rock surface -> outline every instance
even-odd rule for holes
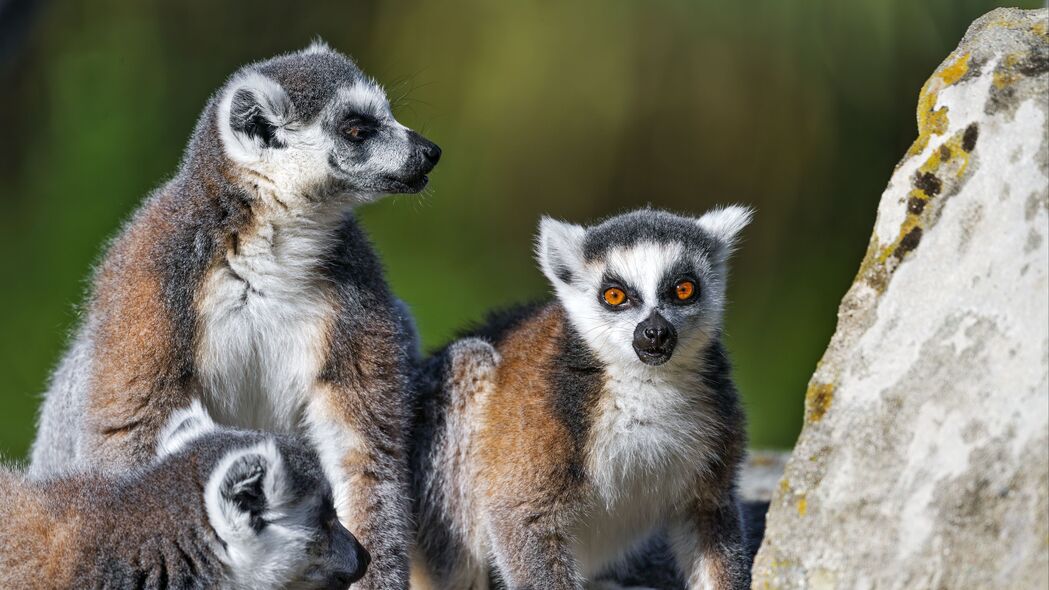
[[[754,588],[960,588],[1049,588],[1049,243],[1049,43],[1047,10],[998,9],[980,18],[922,88],[918,108],[919,137],[897,167],[881,200],[873,236],[855,282],[840,305],[838,328],[811,381],[806,399],[805,426],[771,504],[766,536],[754,568]]]

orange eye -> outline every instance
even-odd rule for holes
[[[626,301],[627,297],[624,291],[618,288],[613,287],[606,289],[603,293],[603,300],[608,304],[612,306],[618,306],[622,304]]]
[[[691,281],[686,280],[680,282],[675,286],[675,290],[678,300],[683,301],[691,299],[695,293],[695,284]]]

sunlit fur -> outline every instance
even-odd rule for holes
[[[696,353],[718,335],[722,322],[727,274],[726,261],[735,245],[739,231],[748,224],[752,213],[746,207],[732,206],[714,210],[694,220],[695,224],[720,241],[716,248],[672,241],[645,241],[625,247],[614,247],[599,259],[587,260],[583,253],[584,227],[548,218],[541,220],[536,250],[540,265],[568,313],[569,320],[592,349],[607,365],[632,370],[642,370],[631,344],[635,327],[657,307],[678,328],[679,346],[666,369],[695,369]],[[687,307],[666,306],[657,299],[659,283],[669,268],[684,260],[695,272],[699,287],[698,303]],[[601,290],[601,281],[606,272],[615,274],[641,294],[645,304],[622,311],[611,311],[600,304],[597,295]],[[558,268],[570,269],[571,280],[565,281]]]
[[[0,466],[0,588],[141,588],[151,590],[174,588],[213,588],[234,590],[323,589],[346,586],[367,567],[367,554],[342,526],[331,526],[335,515],[330,488],[315,454],[295,439],[222,428],[212,421],[199,402],[174,412],[159,436],[155,463],[121,475],[106,475],[85,471],[34,481]],[[247,504],[236,494],[247,492]]]
[[[387,192],[401,192],[382,182],[383,175],[399,175],[412,164],[414,148],[406,127],[394,118],[384,90],[375,80],[365,76],[337,89],[333,98],[316,117],[306,121],[298,116],[288,95],[279,83],[249,66],[234,76],[224,89],[217,110],[218,127],[224,148],[231,159],[241,167],[241,171],[269,199],[292,205],[299,201],[325,201],[319,205],[331,205],[331,196],[342,196],[342,203],[369,203]],[[260,137],[239,131],[230,125],[232,104],[237,93],[246,91],[251,94],[261,112],[275,127],[274,137],[281,149],[271,149]],[[368,158],[356,158],[355,148],[337,136],[338,117],[351,110],[374,118],[379,125],[378,137],[369,141]],[[327,46],[311,45],[304,54],[324,54]]]
[[[573,590],[588,582],[594,588],[614,588],[617,571],[631,552],[657,532],[666,531],[680,573],[691,589],[741,590],[749,585],[749,564],[735,487],[736,473],[745,448],[744,418],[721,340],[728,258],[752,212],[739,206],[716,209],[696,219],[645,209],[610,218],[589,228],[544,218],[536,244],[537,260],[556,293],[554,302],[495,315],[433,358],[423,371],[415,459],[420,568],[438,588],[487,588],[487,566],[511,589],[528,587]],[[677,334],[654,361],[636,341],[635,330],[657,312]],[[612,284],[626,291],[628,300],[618,307],[602,301],[602,293]],[[675,285],[689,279],[697,287],[686,303],[677,298]]]
[[[701,351],[720,335],[727,277],[726,261],[740,230],[749,222],[751,211],[742,207],[717,208],[692,222],[719,240],[716,247],[677,241],[644,241],[626,246],[613,246],[598,259],[587,260],[583,252],[584,228],[545,217],[541,222],[536,254],[541,266],[567,313],[567,319],[605,366],[607,387],[614,393],[599,401],[589,462],[596,486],[608,509],[615,505],[620,496],[635,486],[638,492],[678,495],[692,477],[691,468],[707,466],[714,456],[717,441],[709,440],[702,426],[712,418],[690,400],[694,392],[700,389]],[[676,327],[679,341],[670,361],[655,368],[640,361],[632,345],[635,327],[654,311],[658,311]],[[660,298],[666,272],[683,261],[699,286],[696,303],[685,306],[668,305]],[[603,276],[614,275],[639,294],[643,303],[618,312],[599,303]],[[638,525],[647,527],[650,515],[640,513]],[[568,268],[572,274],[567,282],[557,268]],[[623,514],[609,515],[622,522],[631,521]]]
[[[153,458],[158,433],[171,413],[198,398],[218,424],[303,436],[314,444],[333,487],[339,516],[376,555],[360,587],[369,590],[403,590],[408,582],[410,522],[405,441],[408,417],[408,382],[419,347],[409,311],[391,292],[376,252],[354,216],[354,208],[386,194],[421,192],[440,157],[440,148],[395,120],[382,87],[346,56],[317,41],[305,49],[249,64],[236,71],[206,103],[174,176],[148,196],[109,247],[93,277],[82,322],[48,389],[32,454],[32,477],[47,477],[81,464],[113,472],[136,468]]]

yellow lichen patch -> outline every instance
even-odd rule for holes
[[[938,135],[943,133],[947,130],[949,123],[947,115],[949,110],[945,107],[935,109],[937,96],[942,89],[955,83],[968,73],[970,54],[965,53],[928,79],[921,89],[918,102],[917,117],[919,135],[908,151],[908,155],[916,155],[925,149],[932,135]]]
[[[927,203],[942,191],[944,182],[953,182],[962,177],[967,170],[978,133],[976,125],[971,125],[964,130],[960,130],[931,153],[918,169],[915,176],[915,186],[908,195],[907,212],[896,237],[889,245],[881,249],[868,265],[868,270],[875,263],[883,265],[893,256],[901,259],[918,245],[924,232],[923,217]]]
[[[1000,90],[1020,79],[1019,74],[1014,70],[1015,66],[1020,58],[1015,54],[1009,54],[995,70],[993,74],[992,79],[994,86]]]
[[[807,512],[807,498],[805,494],[801,494],[797,501],[797,512],[800,517],[804,517]]]
[[[999,19],[989,24],[989,26],[1015,30],[1024,28],[1024,22],[1019,20]],[[1045,35],[1046,29],[1046,24],[1042,21],[1038,21],[1030,26],[1030,30],[1036,34]]]
[[[863,259],[854,281],[855,282],[862,280],[866,282],[880,293],[884,290],[884,273],[877,273],[876,266],[879,242],[876,235],[872,235]]]
[[[806,393],[806,413],[809,421],[814,422],[821,420],[828,410],[833,400],[835,388],[834,384],[826,383],[812,383],[809,387]]]
[[[938,76],[943,81],[945,86],[949,86],[954,84],[964,76],[968,72],[970,55],[969,53],[965,53],[951,64],[941,70]]]
[[[790,491],[790,484],[785,475],[780,481],[779,485],[779,489],[781,493],[785,494]]]
[[[1047,24],[1043,21],[1038,21],[1031,26],[1031,31],[1038,35],[1045,37],[1049,37],[1049,32],[1047,32]]]
[[[905,238],[909,235],[914,236],[916,231],[922,232],[920,215],[908,213],[903,223],[901,224],[898,236],[893,242],[882,250],[878,257],[878,262],[884,264],[891,256],[896,255],[899,250],[899,246],[904,243]]]

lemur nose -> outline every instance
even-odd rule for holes
[[[639,353],[653,354],[651,353],[668,354],[675,348],[677,335],[673,325],[657,311],[653,311],[651,315],[637,325],[634,333],[633,346]]]
[[[645,338],[656,348],[661,348],[666,344],[670,337],[670,333],[667,328],[660,326],[658,327],[649,327],[645,328],[644,333]]]
[[[442,152],[441,148],[435,144],[431,143],[424,148],[423,155],[431,164],[436,165],[440,159]]]

